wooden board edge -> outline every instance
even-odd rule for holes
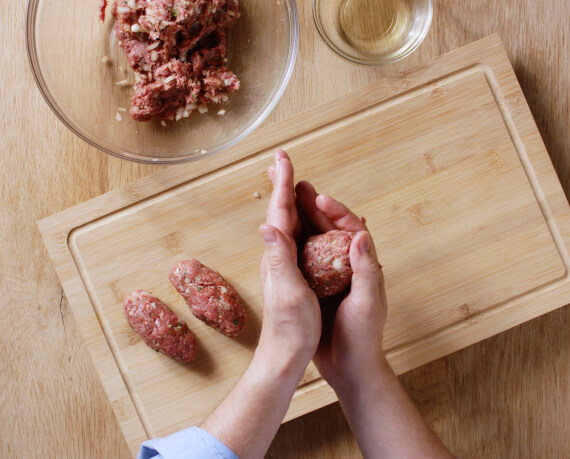
[[[300,388],[298,388],[282,423],[284,423],[297,418],[315,410],[322,408],[338,401],[336,394],[329,384],[321,378],[320,378]]]
[[[54,228],[51,220],[37,222],[45,245],[51,258],[59,260],[54,264],[56,272],[72,311],[82,339],[92,360],[111,405],[116,419],[122,431],[123,435],[132,454],[137,456],[141,443],[149,438],[147,431],[136,408],[104,333],[98,318],[93,308],[85,286],[80,282],[81,288],[76,287],[75,280],[79,275],[67,243],[67,233],[53,232]],[[120,380],[120,384],[115,383]]]
[[[509,329],[566,305],[570,290],[570,285],[566,280],[564,289],[553,289],[548,292],[536,292],[535,298],[540,294],[541,308],[538,314],[533,302],[523,299],[501,308],[497,308],[466,321],[461,322],[440,332],[421,339],[411,344],[387,353],[387,357],[396,374],[401,374],[462,349],[503,332]],[[545,302],[549,305],[544,307]],[[459,329],[462,333],[458,334]]]

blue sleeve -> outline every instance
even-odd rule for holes
[[[204,430],[197,427],[192,427],[163,438],[157,438],[145,441],[142,445],[138,455],[136,459],[175,459],[179,458],[190,459],[240,459],[231,450],[216,438]]]

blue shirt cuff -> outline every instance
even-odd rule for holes
[[[142,445],[138,455],[136,459],[175,459],[179,458],[192,459],[240,459],[230,449],[215,437],[204,430],[197,427],[193,427],[177,432],[165,438],[157,438],[145,441]]]

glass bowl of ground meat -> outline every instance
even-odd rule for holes
[[[49,107],[71,131],[98,149],[121,158],[144,163],[171,164],[200,159],[221,151],[239,141],[252,131],[267,117],[282,95],[292,73],[298,46],[299,27],[295,0],[94,0],[83,2],[71,2],[64,0],[29,0],[26,37],[29,59],[36,82]]]

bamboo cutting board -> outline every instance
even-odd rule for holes
[[[414,368],[570,302],[569,265],[570,209],[499,38],[492,36],[447,54],[430,64],[379,82],[352,94],[256,132],[230,150],[199,162],[170,168],[41,221],[40,228],[78,324],[133,453],[146,438],[165,435],[200,422],[218,404],[244,371],[256,346],[262,321],[258,270],[263,248],[256,229],[263,222],[271,188],[266,172],[275,147],[285,148],[292,157],[298,180],[305,179],[366,217],[384,269],[390,310],[383,344],[397,374]],[[243,334],[233,340],[220,335],[194,318],[168,281],[168,271],[175,262],[192,256],[218,271],[238,289],[246,304],[250,320]],[[179,364],[147,348],[127,324],[122,314],[122,298],[133,289],[148,289],[164,301],[196,332],[200,347],[197,359],[188,365]],[[290,419],[335,401],[334,393],[310,365],[294,397],[286,419]]]

